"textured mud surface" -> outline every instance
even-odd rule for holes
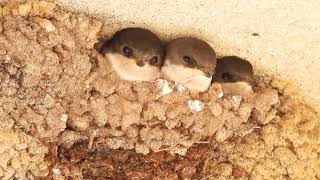
[[[147,83],[132,83],[120,81],[103,58],[96,53],[94,46],[98,39],[103,24],[99,21],[84,15],[62,11],[53,3],[42,1],[29,1],[23,4],[7,4],[1,7],[0,42],[0,109],[1,127],[0,140],[0,178],[5,179],[24,177],[31,179],[37,177],[59,179],[72,178],[151,179],[205,178],[218,179],[320,179],[320,159],[319,155],[320,133],[319,114],[296,97],[296,90],[286,82],[272,80],[258,79],[254,94],[246,97],[223,95],[220,84],[214,84],[207,93],[198,94],[184,90],[173,89],[172,84],[163,80]]]

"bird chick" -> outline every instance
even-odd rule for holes
[[[214,77],[214,81],[219,83],[223,86],[222,87],[224,94],[236,95],[240,95],[244,96],[254,91],[252,89],[253,77],[253,68],[251,64],[247,61],[235,56],[227,56],[217,60],[217,65]]]
[[[161,70],[163,76],[169,80],[173,81],[177,84],[181,84],[190,90],[194,90],[202,92],[206,91],[210,87],[211,83],[212,77],[214,73],[216,65],[216,55],[214,51],[209,44],[199,39],[193,38],[185,37],[183,38],[175,39],[168,44],[166,48],[166,55],[163,66]]]
[[[112,67],[112,68],[118,75],[122,80],[131,81],[153,81],[161,75],[161,66],[163,65],[164,53],[164,48],[160,39],[152,32],[148,30],[140,28],[126,28],[116,33],[111,40],[107,41],[101,48],[101,52],[105,57]]]

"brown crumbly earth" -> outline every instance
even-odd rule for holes
[[[289,82],[267,78],[257,77],[254,93],[245,97],[224,95],[219,84],[214,83],[208,92],[201,94],[173,88],[172,83],[161,79],[154,82],[137,83],[120,81],[103,58],[94,50],[105,26],[98,20],[82,14],[76,14],[62,10],[51,1],[28,1],[22,4],[12,3],[4,4],[0,10],[0,115],[1,119],[0,130],[0,179],[7,179],[183,179],[320,179],[320,132],[319,113],[299,98],[298,91]]]

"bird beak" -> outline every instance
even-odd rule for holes
[[[213,72],[208,68],[201,68],[200,70],[203,72],[206,77],[211,78],[213,76]]]
[[[245,82],[249,83],[250,85],[254,84],[254,80],[253,77],[246,77]]]
[[[143,67],[144,66],[144,62],[140,60],[139,59],[136,63],[139,67]]]

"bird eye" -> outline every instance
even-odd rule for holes
[[[155,56],[150,59],[150,64],[153,65],[157,63],[158,61],[158,56]]]
[[[124,55],[128,57],[132,56],[133,52],[132,48],[130,48],[126,46],[125,46],[122,51],[123,51]]]
[[[222,76],[223,80],[228,81],[232,80],[232,75],[228,73],[223,73]]]
[[[184,56],[183,59],[184,63],[188,65],[194,64],[193,63],[193,59],[192,58],[188,56]]]

